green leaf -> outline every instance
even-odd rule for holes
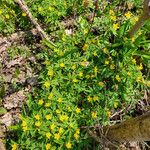
[[[125,23],[125,24],[121,26],[118,32],[119,37],[122,37],[125,33],[126,29],[127,31],[128,26],[128,22]]]
[[[4,115],[3,114],[7,113],[7,111],[4,107],[0,107],[0,115]]]
[[[133,54],[136,55],[137,55],[150,60],[150,52],[138,51]]]
[[[42,41],[46,46],[52,50],[53,50],[57,47],[56,46],[53,42],[48,41],[44,39]]]
[[[18,130],[19,129],[19,125],[12,125],[8,127],[9,129],[14,130]]]

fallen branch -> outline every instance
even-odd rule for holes
[[[25,4],[24,0],[16,0],[16,2],[20,7],[23,12],[26,13],[26,14],[30,20],[33,25],[34,25],[42,39],[46,40],[48,42],[53,46],[56,47],[54,43],[50,41],[48,36],[41,27],[38,23],[37,21],[33,16],[29,10],[27,5]]]
[[[144,25],[145,21],[148,21],[146,20],[150,19],[150,0],[144,0],[144,3],[143,12],[139,18],[139,19],[136,24],[132,27],[128,34],[129,37],[133,37],[136,32]]]
[[[113,142],[118,142],[118,143],[122,142],[137,141],[141,142],[142,141],[149,141],[150,139],[150,112],[148,112],[138,117],[134,118],[132,118],[121,123],[111,126],[105,127],[102,129],[104,134],[104,137],[110,141]],[[92,134],[94,135],[94,139],[99,139],[100,136],[101,138],[101,132],[99,132],[99,127],[95,127],[93,132]]]

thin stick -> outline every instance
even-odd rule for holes
[[[29,10],[27,5],[25,4],[24,0],[16,0],[17,3],[20,7],[25,14],[26,12],[26,14],[30,20],[33,25],[34,25],[42,39],[44,39],[49,42],[52,46],[55,46],[55,44],[49,40],[49,38],[42,28],[41,27],[37,21],[33,16]]]

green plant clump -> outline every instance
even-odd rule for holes
[[[150,84],[143,69],[148,67],[147,63],[149,58],[148,51],[149,47],[147,35],[145,34],[146,26],[139,31],[133,38],[127,38],[126,34],[130,28],[138,19],[135,12],[128,11],[124,12],[118,9],[114,9],[120,4],[120,0],[116,1],[110,5],[104,0],[99,1],[100,9],[95,12],[95,16],[92,21],[88,20],[87,14],[95,9],[94,5],[91,0],[89,5],[85,6],[84,2],[76,3],[78,1],[51,1],[46,0],[40,1],[37,0],[31,7],[34,15],[50,23],[53,19],[57,21],[57,25],[60,29],[52,33],[56,36],[55,43],[56,47],[52,49],[50,47],[42,52],[39,57],[45,58],[43,70],[42,68],[39,78],[40,87],[35,88],[33,96],[30,96],[27,102],[28,110],[21,115],[21,125],[17,125],[17,141],[12,141],[12,149],[30,150],[52,150],[56,149],[61,150],[69,149],[80,150],[88,146],[90,147],[90,142],[84,128],[98,124],[106,125],[109,124],[109,119],[114,112],[127,107],[132,104],[135,104],[139,95],[138,92],[145,87],[148,87]],[[66,27],[59,25],[63,17],[69,15],[66,13],[74,12],[78,12],[72,29],[66,29]],[[139,6],[137,1],[126,1],[130,4]],[[139,49],[143,49],[142,54]],[[44,5],[47,3],[51,5]],[[49,51],[48,55],[46,51]]]

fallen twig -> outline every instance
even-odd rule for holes
[[[37,21],[33,16],[29,10],[27,5],[25,4],[24,0],[16,0],[17,3],[20,7],[25,14],[26,12],[26,14],[30,20],[33,25],[34,25],[42,39],[44,39],[48,42],[53,46],[55,47],[55,44],[54,43],[50,41],[48,36],[41,27]]]

